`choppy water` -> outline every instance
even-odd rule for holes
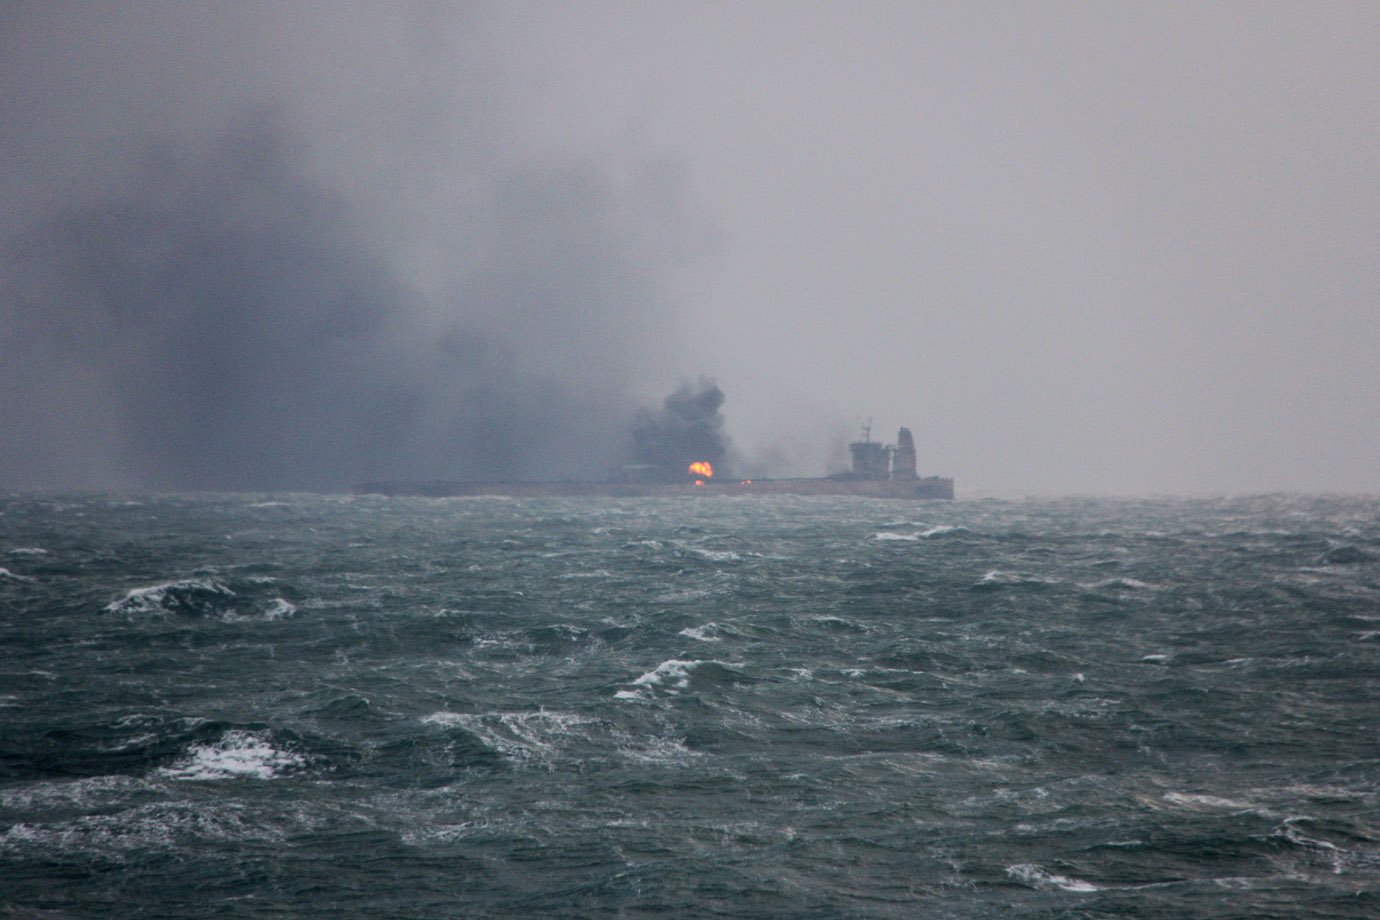
[[[0,497],[0,901],[16,916],[505,916],[956,917],[1380,917],[1380,499],[1305,499],[907,503],[843,499],[431,500],[212,496],[149,499]]]

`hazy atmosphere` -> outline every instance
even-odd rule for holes
[[[815,475],[839,468],[864,421],[888,442],[901,424],[915,431],[921,473],[954,476],[963,492],[1380,492],[1380,17],[1371,3],[554,4],[10,3],[0,13],[0,488],[341,489],[368,478],[591,477],[655,453],[643,441],[668,395],[722,390],[727,460],[757,475]]]

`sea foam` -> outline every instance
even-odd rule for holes
[[[437,712],[423,718],[424,723],[461,727],[476,737],[487,747],[510,760],[548,764],[554,760],[563,748],[579,738],[582,726],[592,723],[593,719],[576,713],[541,710],[533,712],[494,712],[479,714]]]
[[[295,753],[278,749],[270,744],[267,733],[232,730],[227,732],[215,743],[193,745],[185,757],[171,766],[158,770],[159,774],[173,779],[202,781],[245,778],[263,780],[271,779],[283,772],[305,766],[305,758]]]
[[[663,688],[674,694],[688,687],[691,669],[706,662],[699,660],[670,659],[662,662],[656,668],[641,675],[632,682],[634,689],[619,690],[614,697],[621,700],[637,700],[646,698],[646,691],[656,688]]]
[[[1089,893],[1099,891],[1099,887],[1089,882],[1056,874],[1032,864],[1020,864],[1007,867],[1007,873],[1011,878],[1035,888],[1056,888],[1070,892]]]

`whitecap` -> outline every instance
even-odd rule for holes
[[[1165,801],[1180,808],[1193,811],[1222,811],[1241,812],[1254,810],[1255,806],[1251,803],[1212,795],[1191,793],[1169,792],[1163,796]]]
[[[964,533],[968,532],[968,528],[958,525],[937,525],[921,532],[919,537],[926,538],[933,538],[955,533]]]
[[[711,633],[718,628],[716,623],[711,622],[702,626],[696,627],[688,627],[681,630],[678,634],[700,641],[707,642],[721,642],[722,638]]]
[[[689,551],[710,561],[721,562],[729,562],[738,561],[742,558],[740,554],[732,551],[719,551],[688,547]]]
[[[868,625],[833,615],[822,615],[810,617],[812,622],[833,630],[842,630],[856,632],[869,632]]]
[[[279,597],[272,600],[264,612],[265,619],[274,620],[291,616],[296,613],[298,609],[295,605],[283,598]]]
[[[46,549],[39,547],[15,547],[8,551],[9,555],[29,556],[44,555],[49,554]]]
[[[173,779],[202,781],[243,778],[265,780],[271,779],[285,771],[305,766],[305,758],[296,753],[275,748],[270,744],[266,732],[228,730],[216,743],[192,745],[185,757],[171,766],[158,770],[159,774]]]
[[[914,533],[907,534],[883,531],[875,533],[873,539],[879,541],[904,541],[913,542],[919,539],[918,535]]]
[[[232,598],[236,594],[220,582],[190,579],[184,579],[133,589],[127,592],[124,598],[107,605],[104,609],[111,613],[136,613],[167,612],[169,608],[183,607],[189,599],[198,595],[208,595]]]
[[[0,567],[0,580],[22,581],[27,582],[35,580],[30,577],[17,574],[6,568]]]
[[[674,765],[704,756],[701,752],[693,751],[686,747],[682,739],[657,738],[641,744],[625,746],[620,746],[617,752],[619,756],[627,760],[648,765]]]
[[[654,686],[669,682],[677,688],[683,688],[688,685],[689,673],[690,669],[703,662],[696,660],[671,659],[661,663],[654,669],[641,675],[632,682],[636,685],[643,686]]]
[[[1084,584],[1080,587],[1091,590],[1159,590],[1158,586],[1129,577],[1115,577],[1088,584]]]
[[[1276,830],[1276,833],[1293,843],[1300,846],[1339,853],[1344,852],[1341,848],[1330,842],[1305,835],[1298,829],[1297,824],[1311,819],[1301,816],[1292,816],[1286,818]]]
[[[673,694],[688,687],[691,669],[706,662],[698,660],[670,659],[659,664],[656,668],[641,675],[632,682],[634,689],[619,690],[615,695],[615,699],[632,700],[645,698],[644,690],[662,688]]]
[[[996,570],[990,570],[976,583],[975,587],[986,588],[1025,585],[1056,585],[1060,583],[1058,579],[1043,577],[1022,573],[1015,573]]]
[[[1087,881],[1071,878],[1053,873],[1033,864],[1019,864],[1006,867],[1007,874],[1014,879],[1035,888],[1045,888],[1052,887],[1072,892],[1085,893],[1100,891],[1099,887]]]
[[[461,727],[479,739],[485,746],[511,760],[549,763],[563,747],[580,736],[580,727],[595,721],[577,713],[539,710],[534,712],[494,712],[474,714],[439,711],[423,718],[424,723]]]

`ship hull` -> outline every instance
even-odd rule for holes
[[[860,497],[913,500],[952,500],[954,496],[953,479],[939,477],[925,477],[912,480],[857,480],[822,478],[810,479],[787,479],[692,483],[584,482],[476,482],[454,481],[391,481],[366,483],[354,488],[357,494],[436,497],[488,496],[523,497],[575,497],[579,496],[628,497],[784,495],[856,496]]]

